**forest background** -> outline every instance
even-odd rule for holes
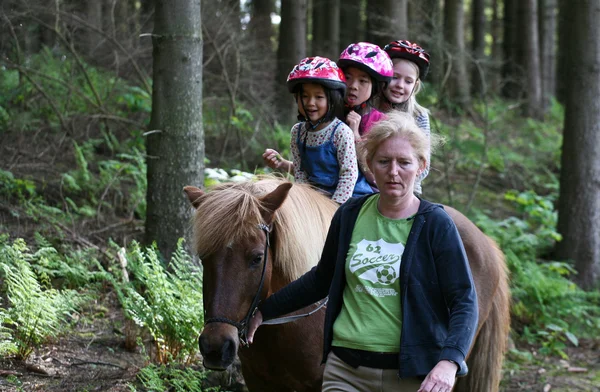
[[[260,153],[269,146],[289,157],[289,132],[297,110],[284,84],[287,74],[302,57],[320,55],[335,59],[350,42],[367,41],[382,45],[399,38],[417,42],[431,54],[431,71],[417,100],[431,110],[432,130],[447,137],[448,143],[432,159],[432,171],[424,183],[424,197],[459,209],[499,243],[508,258],[513,296],[511,346],[505,365],[502,391],[599,390],[600,380],[600,235],[600,4],[600,0],[284,0],[144,1],[122,0],[4,0],[0,5],[0,347],[0,390],[207,390],[218,385],[221,390],[244,390],[238,373],[209,374],[201,368],[196,339],[202,327],[201,269],[184,246],[191,211],[181,191],[184,186],[243,179],[265,172]]]

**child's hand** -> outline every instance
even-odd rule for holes
[[[262,156],[264,161],[266,165],[273,169],[277,169],[281,167],[283,165],[284,161],[284,160],[279,153],[275,150],[267,148],[263,154]]]
[[[352,130],[354,134],[356,141],[360,140],[359,128],[361,120],[361,116],[357,113],[354,111],[350,111],[347,116],[346,118],[346,122],[348,125]]]

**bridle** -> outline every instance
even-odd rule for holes
[[[225,317],[213,317],[206,320],[205,325],[216,322],[229,324],[235,327],[238,331],[238,336],[242,346],[248,346],[247,336],[249,320],[253,317],[258,307],[258,304],[260,300],[260,295],[262,291],[264,284],[266,269],[268,261],[268,253],[270,242],[270,237],[271,227],[261,222],[258,227],[265,232],[265,238],[266,236],[263,259],[263,266],[259,286],[249,309],[242,321],[237,322]]]
[[[238,322],[225,317],[212,317],[206,320],[204,324],[206,325],[212,323],[225,323],[234,326],[238,331],[238,335],[241,345],[247,347],[249,344],[247,339],[248,325],[250,320],[254,315],[258,308],[258,304],[260,301],[260,297],[264,284],[267,264],[268,262],[268,252],[270,244],[270,239],[271,227],[261,222],[258,226],[265,234],[265,243],[263,261],[263,267],[258,288],[251,305],[242,321]],[[307,313],[298,315],[289,316],[266,320],[261,324],[272,325],[282,324],[294,321],[301,318],[309,316],[316,312],[328,303],[328,297],[321,301],[318,307]]]

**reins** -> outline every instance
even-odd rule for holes
[[[238,322],[225,317],[213,317],[206,320],[205,325],[216,322],[229,324],[235,327],[238,331],[238,336],[242,346],[248,346],[247,335],[249,322],[258,308],[258,304],[260,301],[260,295],[264,285],[267,264],[268,262],[268,252],[270,244],[270,235],[271,227],[261,222],[258,226],[265,234],[265,244],[263,260],[263,265],[260,282],[256,293],[249,309],[242,321]],[[275,325],[288,323],[304,317],[310,316],[326,305],[328,298],[325,298],[319,305],[317,308],[305,314],[282,317],[263,321],[262,324],[269,325]]]

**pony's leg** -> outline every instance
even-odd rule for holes
[[[242,364],[242,373],[244,377],[245,382],[249,392],[294,392],[294,390],[287,387],[283,387],[280,385],[276,385],[270,380],[266,380],[254,374],[251,370],[246,367]]]
[[[507,345],[507,339],[510,327],[510,295],[506,273],[502,267],[503,272],[500,278],[498,286],[494,295],[491,309],[475,340],[467,361],[470,373],[465,377],[458,378],[453,392],[498,392],[501,379],[502,365]],[[496,256],[497,265],[504,267],[503,256],[498,250]]]

